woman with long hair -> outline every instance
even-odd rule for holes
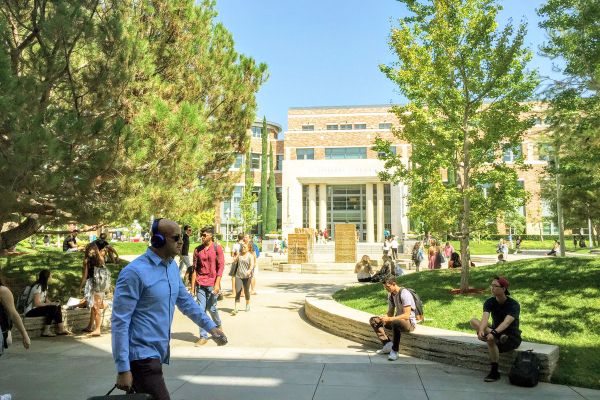
[[[105,263],[104,258],[98,248],[96,243],[92,242],[85,247],[85,255],[83,263],[83,274],[81,284],[79,290],[83,295],[85,300],[91,309],[90,314],[90,320],[87,327],[82,330],[89,333],[87,337],[93,337],[100,336],[101,332],[101,310],[103,307],[105,292],[94,292],[94,276],[96,268],[105,268]]]
[[[364,255],[361,260],[356,264],[354,273],[357,273],[358,282],[371,282],[373,274],[373,268],[370,259],[368,255]]]
[[[28,298],[27,305],[25,309],[25,317],[45,317],[45,323],[42,337],[52,337],[57,335],[74,335],[71,331],[67,330],[63,322],[62,312],[59,301],[47,301],[47,295],[48,283],[52,280],[52,275],[50,269],[45,269],[39,272],[38,279],[31,288]],[[58,329],[56,334],[52,333],[51,328],[53,320],[58,324]]]
[[[246,302],[246,311],[250,312],[250,287],[251,279],[255,266],[255,256],[251,251],[252,243],[243,243],[239,253],[234,260],[238,264],[236,275],[235,284],[236,296],[234,302],[234,310],[230,313],[233,315],[238,315],[238,304],[240,300],[242,290],[243,288]]]

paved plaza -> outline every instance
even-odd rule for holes
[[[258,295],[251,298],[251,311],[232,316],[233,298],[218,302],[224,330],[229,340],[228,346],[218,347],[211,341],[203,347],[194,347],[198,334],[196,325],[176,310],[171,343],[171,365],[164,366],[165,378],[173,400],[211,399],[342,399],[346,400],[383,398],[406,399],[491,399],[600,400],[600,391],[541,383],[536,388],[522,388],[510,385],[505,375],[496,383],[483,383],[484,373],[409,357],[390,362],[387,357],[375,354],[376,348],[367,347],[323,331],[308,322],[303,311],[304,299],[307,294],[331,293],[347,285],[356,285],[354,275],[311,275],[261,271],[258,277]],[[33,339],[31,348],[25,351],[19,343],[13,344],[0,360],[0,393],[11,393],[14,400],[82,400],[94,395],[103,395],[114,385],[116,373],[111,351],[109,332],[99,338],[65,337]],[[230,290],[231,280],[225,277],[222,284],[226,290]]]

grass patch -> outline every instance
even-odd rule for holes
[[[498,243],[498,241],[485,240],[481,240],[481,242],[473,241],[470,242],[470,250],[472,255],[492,255],[496,254]],[[537,241],[528,240],[521,243],[520,250],[543,250],[550,251],[555,241],[547,240],[543,241],[535,240]],[[584,248],[576,248],[572,247],[572,242],[567,242],[566,252],[588,253],[590,249]],[[451,245],[454,247],[455,251],[460,252],[460,242],[456,241],[450,241]],[[509,254],[513,254],[515,250],[515,243],[513,240],[513,249],[509,249]],[[441,243],[442,249],[445,245],[445,241]]]
[[[558,368],[553,377],[554,383],[600,389],[600,267],[600,258],[566,258],[525,260],[471,269],[469,282],[473,288],[488,289],[492,279],[498,275],[506,277],[511,282],[511,294],[521,305],[520,325],[524,341],[560,345],[560,359]],[[460,295],[447,294],[448,290],[460,287],[460,271],[448,270],[426,270],[422,272],[407,275],[397,278],[401,285],[414,288],[422,299],[426,318],[434,318],[425,325],[458,331],[472,332],[468,321],[473,317],[481,318],[483,302],[492,294]],[[376,315],[387,312],[387,294],[381,284],[370,284],[341,290],[333,295],[334,299],[343,304]]]
[[[28,249],[27,254],[17,255],[0,256],[0,277],[16,296],[22,291],[24,287],[33,283],[37,278],[40,271],[49,268],[52,272],[52,279],[49,284],[48,289],[49,299],[58,300],[65,304],[69,297],[82,297],[78,290],[80,285],[83,271],[83,252],[64,253],[46,248],[38,251]],[[116,264],[107,264],[107,268],[112,272],[111,276],[114,286],[119,273],[129,262],[122,260]]]

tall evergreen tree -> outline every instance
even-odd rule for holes
[[[267,214],[266,218],[268,222],[269,231],[266,233],[269,233],[277,230],[277,206],[276,185],[276,181],[274,171],[274,167],[275,161],[273,157],[273,152],[272,145],[271,143],[269,159],[270,163],[270,169],[268,189],[268,207]]]
[[[175,0],[38,2],[7,0],[0,4],[0,156],[0,189],[4,195],[0,207],[0,226],[9,221],[17,222],[18,226],[0,234],[0,250],[10,247],[34,233],[42,225],[67,223],[94,224],[109,220],[148,220],[152,214],[174,217],[213,206],[229,191],[236,178],[227,174],[235,154],[245,152],[249,144],[246,133],[255,117],[256,104],[255,93],[266,78],[266,66],[235,52],[231,34],[221,24],[214,21],[216,13],[214,1]]]
[[[530,109],[528,102],[538,84],[535,72],[529,72],[524,68],[533,54],[522,45],[527,27],[522,23],[516,31],[510,23],[499,31],[496,18],[501,5],[499,0],[458,0],[436,1],[399,0],[408,7],[411,15],[401,19],[398,27],[392,30],[389,44],[400,60],[389,66],[381,65],[382,70],[410,101],[406,106],[393,108],[402,128],[393,131],[396,136],[413,144],[410,163],[414,168],[408,169],[397,156],[386,161],[386,172],[380,174],[381,180],[408,181],[414,188],[425,190],[419,194],[443,200],[448,213],[457,215],[462,258],[461,289],[467,291],[470,262],[469,238],[487,219],[503,217],[506,212],[520,206],[526,194],[518,184],[517,167],[524,167],[521,155],[512,166],[497,159],[505,147],[519,149],[526,130],[533,125],[533,118],[522,119],[522,115]],[[449,169],[454,173],[455,187],[446,187],[427,183],[441,180],[440,171]],[[376,148],[389,152],[389,144],[378,138]],[[487,187],[485,195],[482,186]]]
[[[261,166],[261,178],[260,201],[261,206],[260,209],[260,214],[266,217],[268,214],[268,174],[268,136],[266,117],[263,117],[262,131],[261,135],[262,141]],[[263,218],[262,229],[262,234],[270,232],[271,226],[270,228],[268,218]]]

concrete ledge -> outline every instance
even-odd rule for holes
[[[483,264],[487,265],[496,263],[497,261],[497,256],[489,255],[471,255],[471,262],[475,263],[478,267],[479,266]]]
[[[411,356],[438,362],[472,369],[485,371],[489,370],[489,356],[486,344],[478,340],[476,335],[420,325],[411,333],[402,333],[399,352]],[[307,296],[305,300],[305,312],[307,317],[318,326],[337,335],[365,344],[370,344],[380,348],[381,345],[368,322],[372,315],[343,305],[333,300],[329,294],[321,296]],[[514,361],[514,357],[521,351],[533,350],[540,359],[542,364],[540,380],[548,383],[556,369],[559,357],[559,346],[522,342],[519,349],[505,354],[501,354],[499,366],[501,371],[507,373]]]
[[[85,309],[63,310],[63,321],[67,329],[76,331],[84,328],[88,325],[90,317],[90,309]],[[21,315],[22,320],[30,338],[40,337],[44,328],[45,317],[25,317]],[[102,309],[101,324],[102,328],[109,328],[111,324],[112,308]],[[12,333],[14,338],[20,339],[21,337],[20,331],[13,326]],[[56,323],[54,327],[56,331]]]

